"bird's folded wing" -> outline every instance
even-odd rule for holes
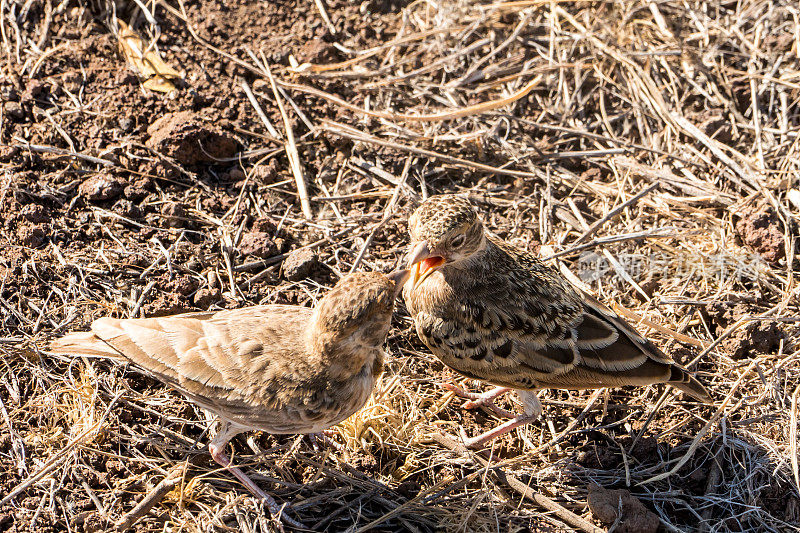
[[[292,306],[257,306],[242,309],[205,313],[197,313],[145,319],[124,319],[100,318],[92,324],[92,335],[79,334],[87,351],[101,352],[103,343],[109,348],[109,356],[121,355],[163,381],[189,394],[214,400],[242,395],[254,381],[251,377],[258,373],[264,381],[275,358],[286,357],[286,353],[302,354],[304,340],[303,331],[311,313],[311,309]],[[74,336],[70,353],[80,353],[81,340]]]
[[[578,338],[577,343],[583,364],[591,368],[613,371],[618,370],[626,370],[640,366],[649,360],[664,364],[671,364],[672,360],[662,352],[652,343],[641,335],[626,321],[613,311],[593,297],[585,293],[581,293],[584,303],[584,310],[583,321],[577,326]],[[611,342],[600,343],[593,345],[584,341],[587,330],[592,330],[597,327],[604,328],[612,333],[608,338]]]
[[[513,380],[529,373],[528,381],[548,375],[566,372],[578,362],[578,356],[574,341],[569,330],[542,316],[533,314],[511,298],[486,299],[480,295],[468,295],[461,298],[457,306],[438,310],[439,316],[419,315],[416,325],[420,335],[446,364],[468,375],[482,376],[496,383],[514,386]],[[502,302],[502,306],[490,304],[491,301]]]
[[[503,298],[467,297],[461,300],[454,312],[429,329],[436,333],[426,335],[441,347],[441,352],[449,352],[454,359],[451,366],[466,370],[467,374],[492,375],[494,382],[530,387],[535,382],[580,386],[583,381],[588,386],[602,384],[615,385],[652,383],[670,380],[671,360],[615,313],[590,296],[576,293],[576,310],[559,309],[557,302],[550,303],[543,299],[541,293],[532,292],[529,300],[525,290]],[[502,302],[502,306],[486,304],[491,301]],[[422,324],[422,334],[426,333],[426,324]]]

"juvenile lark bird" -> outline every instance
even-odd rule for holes
[[[522,415],[465,443],[474,447],[538,418],[542,410],[535,391],[546,388],[581,389],[667,383],[703,401],[711,401],[705,388],[615,313],[590,296],[578,290],[531,254],[486,235],[481,222],[469,200],[449,195],[437,195],[426,200],[409,218],[409,231],[412,242],[408,263],[413,273],[402,292],[420,338],[443,363],[465,376],[489,382],[499,387],[482,395],[467,393],[453,386],[447,388],[470,400],[464,407],[486,406],[499,414],[513,415],[494,406],[492,402],[497,395],[512,389],[517,390],[525,408]]]
[[[313,308],[285,305],[267,305],[212,312],[189,313],[159,318],[137,319],[100,318],[92,323],[91,332],[71,333],[51,343],[52,352],[68,355],[124,358],[180,392],[191,401],[220,417],[221,429],[208,447],[214,460],[233,474],[255,495],[264,499],[272,513],[278,517],[282,509],[244,473],[232,465],[224,450],[228,441],[242,431],[259,430],[275,434],[317,433],[346,419],[366,403],[383,368],[384,356],[382,347],[389,329],[395,300],[408,277],[408,270],[385,275],[376,273],[356,273],[345,276]],[[295,527],[303,525],[283,515],[283,521]]]

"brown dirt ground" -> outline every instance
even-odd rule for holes
[[[702,143],[685,142],[706,158],[648,178],[626,157],[548,159],[545,153],[605,147],[536,126],[533,122],[580,129],[550,102],[568,95],[581,110],[586,127],[636,144],[639,163],[654,154],[641,127],[658,114],[629,102],[625,88],[585,68],[550,77],[510,112],[521,122],[495,115],[483,122],[464,119],[451,138],[422,130],[394,130],[401,142],[492,166],[531,171],[530,155],[508,151],[504,135],[538,151],[541,165],[575,181],[558,183],[543,172],[535,181],[416,157],[392,218],[377,227],[396,186],[384,176],[401,176],[409,153],[351,140],[326,130],[312,132],[289,104],[289,115],[311,190],[314,221],[304,221],[287,155],[262,122],[241,85],[247,81],[272,125],[285,130],[268,81],[193,37],[180,15],[180,2],[157,3],[158,49],[167,62],[184,74],[177,90],[167,95],[148,91],[123,60],[103,2],[33,2],[6,4],[0,87],[0,326],[2,425],[0,436],[0,495],[12,491],[67,447],[67,454],[49,474],[0,508],[0,531],[103,531],[128,511],[172,469],[185,465],[185,481],[135,524],[134,531],[274,530],[263,508],[204,453],[208,424],[200,411],[136,370],[104,361],[66,361],[43,354],[47,340],[105,315],[145,316],[269,303],[309,304],[351,266],[373,228],[378,228],[360,268],[389,270],[404,253],[406,218],[424,192],[470,192],[493,233],[533,252],[561,250],[585,230],[575,212],[592,224],[612,207],[655,180],[663,180],[659,198],[630,209],[600,236],[676,225],[680,231],[646,249],[673,259],[667,270],[634,273],[644,296],[613,271],[588,284],[603,297],[708,344],[744,317],[760,316],[782,302],[778,316],[798,316],[792,270],[798,263],[784,245],[797,235],[797,217],[751,199],[760,192],[714,177],[691,180],[717,171]],[[740,410],[712,428],[672,478],[640,487],[633,484],[669,470],[685,453],[715,409],[670,396],[665,407],[653,410],[662,389],[626,389],[603,395],[560,442],[535,452],[582,414],[590,392],[546,391],[546,420],[499,440],[491,461],[508,460],[507,471],[601,528],[614,523],[618,500],[647,525],[621,525],[624,531],[651,531],[657,517],[683,531],[705,521],[723,531],[787,531],[800,526],[800,495],[788,467],[790,395],[800,380],[792,320],[757,320],[731,332],[710,355],[693,365],[721,403],[744,368],[761,362],[729,401]],[[435,387],[437,382],[461,380],[426,351],[401,305],[388,345],[393,360],[369,408],[336,430],[347,451],[316,452],[302,439],[258,434],[234,440],[236,459],[281,501],[293,502],[297,516],[320,531],[342,531],[354,525],[373,531],[564,531],[564,523],[483,473],[475,460],[451,453],[429,437],[438,430],[476,434],[498,422],[489,414],[464,410]],[[398,1],[325,1],[337,35],[332,35],[313,1],[223,1],[182,3],[200,38],[233,57],[252,64],[248,49],[261,54],[279,79],[307,83],[360,107],[423,111],[421,102],[450,105],[435,87],[468,72],[469,61],[418,84],[401,80],[383,90],[361,86],[345,77],[304,77],[289,73],[290,54],[300,63],[327,64],[351,59],[352,52],[382,45],[423,19],[433,27],[446,12]],[[748,59],[723,46],[739,68],[726,94],[676,96],[684,116],[710,137],[753,156],[752,132],[733,128],[749,109]],[[762,282],[741,278],[712,285],[687,272],[697,259],[722,247],[763,255]],[[614,45],[636,57],[646,44],[621,32],[649,14],[646,2],[627,11],[597,2],[579,19],[620,37]],[[514,61],[537,61],[547,55],[548,28],[537,24],[523,34],[481,84],[481,91],[495,89]],[[374,132],[387,125],[298,90],[286,92],[315,125],[331,120]],[[796,135],[766,154],[771,174],[763,189],[779,200],[800,182],[797,168],[781,162],[797,158]],[[496,46],[509,36],[520,19],[503,9],[481,28]],[[652,337],[683,365],[691,363],[701,349],[651,329]],[[697,49],[664,47],[669,61],[689,60],[700,79],[717,79],[714,65],[693,57]],[[153,31],[133,2],[117,2],[117,14],[149,39]],[[377,58],[363,69],[399,77],[438,59],[422,55],[386,72]],[[790,131],[799,131],[797,77],[780,86],[789,94],[785,108]],[[766,32],[762,48],[791,56],[800,44]],[[675,6],[668,29],[690,41],[693,29]],[[595,483],[617,490],[609,502],[591,502]],[[458,94],[461,106],[486,101],[484,92]],[[641,242],[629,241],[610,249],[633,257]],[[28,50],[35,42],[40,52],[16,61],[14,47]],[[566,95],[568,83],[584,79],[583,94]],[[584,257],[573,252],[561,264],[576,270]],[[606,106],[633,114],[604,116]],[[715,10],[734,12],[733,3],[723,2]],[[385,172],[361,169],[366,161]]]

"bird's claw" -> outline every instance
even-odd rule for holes
[[[470,394],[463,389],[451,383],[445,382],[436,382],[435,385],[446,390],[455,394],[463,397],[464,394]]]
[[[308,438],[311,443],[313,450],[318,453],[321,451],[324,446],[332,448],[337,451],[341,452],[346,451],[346,447],[333,440],[333,436],[338,434],[334,430],[326,429],[321,432],[308,434]]]
[[[224,444],[213,441],[209,445],[209,451],[212,457],[217,463],[236,477],[244,486],[250,490],[252,494],[263,502],[267,507],[270,513],[277,521],[277,527],[282,532],[282,523],[297,529],[308,530],[307,526],[289,517],[285,512],[291,507],[286,503],[280,505],[268,494],[261,489],[250,477],[237,467],[233,466],[230,459],[224,451]]]
[[[461,407],[470,410],[470,409],[483,408],[495,414],[501,418],[508,418],[512,419],[517,416],[515,413],[499,407],[494,404],[492,400],[480,400],[474,401],[470,400],[463,403]]]
[[[503,387],[497,387],[485,393],[472,393],[450,383],[438,383],[441,387],[467,400],[460,406],[465,409],[485,408],[502,418],[516,418],[515,414],[509,411],[496,406],[494,403],[496,397],[510,390]]]

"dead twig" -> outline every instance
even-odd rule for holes
[[[123,516],[115,524],[116,531],[125,531],[129,529],[151,509],[155,505],[159,503],[167,493],[183,482],[186,469],[186,464],[181,464],[171,469],[163,479],[150,491],[145,496],[134,508]]]

